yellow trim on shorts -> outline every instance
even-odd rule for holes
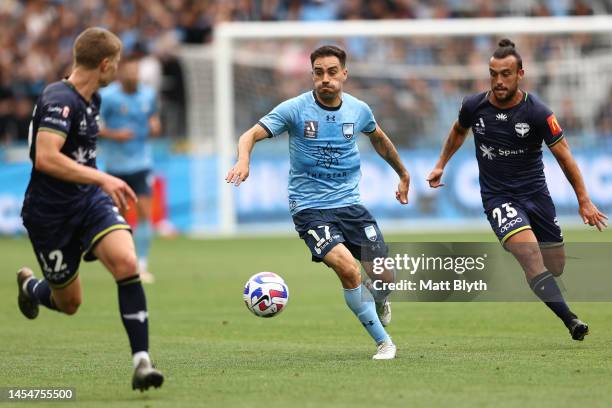
[[[112,231],[117,230],[129,230],[132,228],[128,225],[122,224],[117,224],[111,226],[107,228],[95,235],[90,244],[87,250],[83,252],[83,256],[90,252],[95,245],[96,245],[99,240]]]
[[[501,239],[501,243],[503,244],[512,236],[519,232],[524,230],[531,229],[531,226],[529,225],[525,226],[523,226],[512,231],[507,234]]]
[[[78,269],[76,272],[68,281],[61,284],[55,284],[49,281],[48,280],[49,286],[53,289],[60,289],[64,288],[68,286],[76,279],[79,274],[79,273]]]
[[[67,138],[67,134],[64,132],[52,128],[44,127],[39,127],[38,130],[38,132],[43,131],[56,134],[64,138],[65,139]]]
[[[549,144],[548,145],[549,148],[554,146],[555,145],[563,139],[564,139],[564,135],[560,135],[562,136],[560,137],[555,141],[553,143]]]

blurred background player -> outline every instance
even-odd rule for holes
[[[132,388],[142,390],[161,386],[164,376],[152,366],[148,350],[148,315],[144,291],[138,275],[136,255],[130,229],[116,207],[126,209],[130,201],[136,201],[136,195],[124,181],[96,169],[96,149],[100,96],[96,91],[114,81],[122,47],[121,40],[111,32],[101,28],[88,28],[76,38],[73,49],[74,61],[73,70],[67,79],[48,85],[35,106],[31,126],[30,157],[32,161],[32,170],[22,209],[23,222],[44,276],[42,280],[36,279],[29,268],[21,268],[17,275],[19,308],[26,318],[35,319],[39,311],[39,305],[71,315],[76,313],[82,301],[82,291],[78,271],[81,255],[85,261],[100,260],[111,273],[117,283],[120,313],[132,349],[134,369]]]
[[[400,178],[395,198],[402,204],[406,204],[410,178],[392,142],[377,124],[368,105],[343,91],[343,85],[347,78],[346,53],[336,46],[324,46],[315,50],[310,57],[314,89],[280,104],[240,137],[238,145],[238,160],[225,179],[239,186],[249,175],[250,154],[256,142],[288,131],[290,148],[289,207],[297,232],[309,248],[314,262],[323,262],[335,271],[343,286],[346,303],[378,345],[373,359],[394,359],[396,354],[396,347],[383,327],[382,320],[390,320],[390,309],[385,295],[372,297],[361,281],[361,272],[354,259],[359,259],[368,273],[371,269],[371,262],[375,257],[386,256],[388,251],[381,232],[374,218],[362,204],[359,191],[360,169],[360,156],[356,140],[359,133],[367,134],[376,152],[390,164]],[[383,306],[378,317],[374,299]]]
[[[128,56],[121,61],[118,72],[118,80],[101,91],[102,101],[100,111],[103,127],[100,131],[100,136],[108,139],[104,145],[106,169],[109,173],[123,180],[134,190],[138,197],[137,208],[138,221],[134,234],[140,277],[144,283],[154,283],[154,277],[148,270],[148,260],[153,232],[151,222],[152,200],[152,155],[148,140],[149,136],[157,136],[162,132],[157,105],[157,96],[155,90],[151,87],[139,82],[139,58],[135,56]]]
[[[555,208],[547,187],[542,159],[542,141],[547,144],[574,190],[579,204],[579,211],[584,223],[597,227],[600,231],[606,227],[606,217],[591,201],[580,171],[572,155],[562,130],[553,112],[536,97],[520,89],[519,85],[524,76],[521,57],[510,40],[502,39],[489,62],[490,90],[464,98],[459,114],[446,141],[439,160],[427,179],[432,188],[442,187],[441,178],[446,164],[463,143],[470,128],[474,135],[483,207],[493,230],[504,247],[511,252],[521,265],[531,289],[565,324],[574,340],[583,340],[588,331],[588,325],[577,318],[567,305],[554,278],[564,273],[565,257],[562,234],[557,220]]]

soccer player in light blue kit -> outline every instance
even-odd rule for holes
[[[157,106],[157,97],[154,89],[139,82],[139,59],[129,56],[121,61],[117,81],[101,91],[103,100],[100,111],[101,118],[104,125],[99,135],[109,140],[104,145],[107,158],[106,163],[107,172],[125,181],[136,193],[138,197],[137,207],[138,221],[134,236],[138,258],[140,278],[144,282],[153,284],[154,276],[148,271],[148,259],[152,237],[151,214],[152,201],[151,196],[151,184],[152,156],[148,142],[149,136],[157,136],[162,131]]]
[[[360,169],[360,156],[356,140],[360,132],[367,135],[378,154],[388,162],[400,177],[396,198],[402,204],[406,204],[410,177],[391,141],[377,124],[368,105],[352,96],[341,91],[348,74],[345,51],[335,46],[322,46],[311,54],[314,89],[280,104],[239,138],[237,162],[227,175],[226,181],[238,185],[248,178],[250,155],[255,143],[268,137],[275,137],[287,131],[290,145],[289,206],[297,231],[312,252],[312,261],[323,262],[335,271],[344,289],[344,296],[348,306],[377,344],[377,352],[372,358],[378,360],[395,358],[396,348],[383,326],[390,321],[390,308],[386,298],[389,293],[366,289],[362,284],[360,270],[354,258],[358,259],[372,279],[372,259],[387,256],[388,250],[376,221],[361,203],[359,191]],[[388,275],[383,281],[390,281]]]

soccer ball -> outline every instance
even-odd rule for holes
[[[281,312],[287,305],[289,294],[288,287],[282,278],[276,274],[271,272],[260,272],[249,278],[245,286],[243,297],[246,307],[257,316],[267,318],[275,316]]]

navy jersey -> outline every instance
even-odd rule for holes
[[[68,81],[64,80],[48,85],[36,103],[30,128],[29,142],[30,146],[30,158],[34,164],[36,157],[36,141],[38,132],[43,131],[57,134],[65,138],[65,142],[60,152],[73,160],[83,165],[96,168],[96,142],[99,129],[98,125],[99,117],[100,98],[98,94],[94,94],[90,102],[86,101]],[[87,195],[93,193],[98,187],[94,185],[77,184],[61,180],[39,171],[33,166],[30,180],[26,193],[24,205],[24,211],[28,210],[29,204],[44,205],[59,209],[68,209],[74,206]]]
[[[542,158],[542,141],[550,147],[559,142],[563,137],[563,132],[552,111],[537,98],[525,92],[519,104],[507,109],[500,109],[491,104],[488,99],[488,91],[464,98],[459,114],[458,122],[464,128],[471,128],[474,136],[479,173],[479,179],[483,204],[486,210],[491,200],[497,196],[527,197],[547,189]]]

